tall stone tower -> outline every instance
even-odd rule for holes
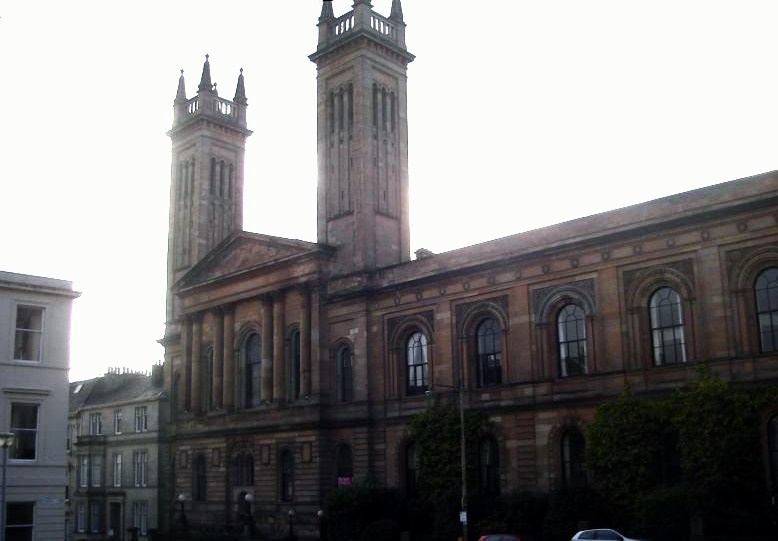
[[[169,325],[174,322],[178,314],[171,291],[174,283],[234,230],[242,230],[245,140],[252,132],[246,128],[246,112],[247,102],[242,71],[239,76],[233,101],[218,97],[216,85],[211,82],[209,59],[207,54],[197,93],[192,99],[187,99],[182,69],[174,104],[174,120],[172,128],[168,134],[172,140],[172,157],[169,217],[167,310],[166,319]]]
[[[405,48],[405,27],[400,0],[393,0],[389,18],[374,13],[370,0],[355,0],[352,11],[336,18],[330,1],[324,1],[319,22],[318,50],[309,57],[317,65],[318,119],[317,139],[319,163],[317,241],[338,248],[333,270],[335,274],[368,271],[406,261],[410,259],[408,192],[407,64],[415,58]]]

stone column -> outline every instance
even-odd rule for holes
[[[269,403],[273,401],[274,380],[273,351],[273,305],[272,296],[268,295],[264,295],[261,299],[262,320],[261,349],[261,401]]]
[[[300,339],[300,395],[303,397],[310,397],[311,393],[311,329],[310,292],[307,286],[303,286],[300,291],[301,297]]]
[[[232,305],[226,305],[222,307],[223,319],[223,385],[222,402],[224,409],[230,411],[234,409],[235,405],[235,377],[236,372],[235,367],[234,336],[234,309]]]
[[[201,351],[202,327],[202,319],[201,314],[197,313],[192,318],[191,362],[192,371],[191,386],[190,392],[191,396],[192,413],[195,415],[202,415],[203,384],[202,386],[202,367],[203,361]]]
[[[223,387],[224,327],[224,314],[221,308],[217,308],[212,311],[213,323],[213,371],[211,385],[211,389],[213,405],[213,409],[221,409],[223,404],[223,399],[222,395]]]
[[[281,291],[274,295],[273,303],[273,396],[275,401],[284,402],[287,397],[285,380],[286,376],[285,372],[286,364],[285,359],[284,320],[285,292]]]
[[[182,363],[182,368],[178,388],[180,395],[180,403],[182,411],[191,411],[191,373],[192,369],[191,356],[191,321],[187,318],[182,322],[181,329]]]

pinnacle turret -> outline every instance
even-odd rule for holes
[[[206,91],[210,92],[212,90],[213,86],[211,82],[210,66],[209,61],[209,55],[207,54],[205,55],[205,59],[206,57],[203,67],[200,83],[198,87],[198,92]]]
[[[332,0],[324,0],[322,6],[321,14],[319,18],[319,21],[334,19],[334,13],[332,5]]]
[[[186,96],[184,76],[184,71],[185,70],[181,69],[179,78],[178,83],[177,91],[175,99],[176,102],[186,101],[187,100]]]
[[[237,83],[235,94],[233,101],[237,104],[247,105],[247,100],[245,90],[244,78],[243,73],[243,68],[240,68],[240,72]]]
[[[392,3],[390,15],[390,19],[400,22],[403,22],[403,14],[401,0],[393,0]]]

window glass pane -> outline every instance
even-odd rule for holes
[[[289,451],[284,451],[281,456],[281,499],[284,501],[291,501],[293,498],[293,487],[294,483],[293,476],[293,454]]]
[[[213,348],[209,348],[207,354],[207,365],[206,376],[204,384],[205,402],[206,409],[210,411],[214,409],[213,392],[213,384],[215,376],[214,369],[215,371],[214,358],[214,352]]]
[[[15,435],[15,441],[10,453],[10,458],[31,460],[36,458],[37,423],[38,415],[38,405],[32,404],[13,403],[11,410],[11,430]]]
[[[406,489],[407,495],[412,497],[417,494],[419,487],[419,476],[420,472],[419,465],[419,458],[415,444],[411,443],[406,448],[405,459],[406,481]]]
[[[244,347],[244,359],[245,375],[244,388],[245,400],[244,405],[247,407],[255,407],[260,405],[261,373],[260,367],[261,359],[261,339],[257,333],[252,333],[246,340]]]
[[[337,367],[338,371],[338,399],[343,402],[347,402],[353,400],[352,358],[351,349],[347,347],[342,347],[338,353],[338,363]]]
[[[480,442],[479,457],[478,456],[480,470],[479,473],[479,488],[482,494],[499,494],[499,477],[497,445],[495,441],[489,437]]]
[[[122,467],[122,454],[113,454],[113,487],[121,487]]]
[[[420,332],[414,332],[407,341],[406,355],[407,369],[407,394],[417,394],[422,393],[427,390],[427,369],[428,365],[427,346],[428,341],[426,336]]]
[[[353,482],[353,476],[352,453],[350,447],[346,445],[341,445],[338,449],[336,458],[337,478],[337,486],[350,486]]]
[[[571,429],[563,436],[561,441],[562,467],[562,477],[563,483],[567,486],[581,486],[586,484],[585,464],[584,463],[585,442],[582,433],[575,429]]]
[[[33,537],[34,509],[34,502],[9,502],[6,508],[7,512],[6,519],[6,541],[32,541]]]
[[[666,286],[657,290],[651,297],[649,303],[650,319],[652,331],[652,341],[654,362],[657,366],[667,364],[681,363],[686,361],[685,350],[682,307],[680,295],[674,290]]]
[[[7,525],[28,525],[33,524],[34,506],[33,502],[9,502],[7,506]]]
[[[290,336],[290,350],[289,377],[288,387],[290,399],[295,400],[300,398],[300,367],[301,357],[300,334],[299,330],[294,330]]]
[[[193,499],[196,501],[205,501],[206,499],[207,484],[206,469],[207,466],[206,461],[206,457],[203,455],[198,455],[195,460],[194,469],[194,490]]]
[[[14,359],[36,361],[40,360],[40,346],[42,337],[43,323],[43,308],[39,307],[17,306],[16,327],[14,346]]]
[[[501,333],[502,329],[495,319],[491,318],[486,318],[478,327],[476,332],[477,342],[478,368],[478,380],[479,386],[483,386],[498,385],[502,383],[501,372]]]
[[[101,529],[101,507],[99,502],[90,502],[90,532],[99,532]]]
[[[585,313],[580,307],[571,304],[563,307],[558,314],[557,323],[559,342],[560,372],[561,377],[577,375],[586,373],[586,344]]]
[[[101,486],[102,482],[102,457],[97,455],[91,457],[91,486],[96,487]]]
[[[778,350],[778,268],[769,268],[760,274],[755,283],[755,296],[759,321],[760,343],[761,351],[766,353]]]

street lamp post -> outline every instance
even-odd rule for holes
[[[245,493],[244,500],[246,504],[245,513],[245,523],[244,530],[246,534],[253,538],[255,533],[253,514],[252,504],[254,500],[254,497],[252,493]]]
[[[185,512],[185,503],[186,497],[183,493],[179,493],[176,498],[180,505],[180,517],[179,517],[181,533],[186,535],[187,529],[187,518]]]
[[[290,509],[288,513],[289,521],[289,541],[294,541],[294,537],[293,524],[295,512],[294,509]]]
[[[455,390],[458,394],[458,403],[460,426],[460,456],[461,478],[461,491],[460,520],[462,527],[463,541],[468,541],[467,493],[466,447],[465,423],[464,414],[464,390],[461,381],[459,386],[436,383],[430,385],[431,390],[434,386],[449,388]],[[431,394],[431,391],[427,391],[426,394]]]
[[[15,435],[12,433],[0,433],[0,447],[2,447],[2,487],[0,495],[1,502],[0,507],[0,541],[5,541],[6,537],[6,513],[7,505],[6,498],[7,476],[7,458],[8,450],[15,442]]]

